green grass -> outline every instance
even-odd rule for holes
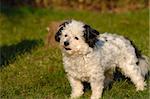
[[[149,24],[148,9],[139,10],[135,12],[128,12],[115,14],[111,13],[103,13],[83,11],[64,11],[52,9],[40,9],[22,8],[18,9],[12,9],[1,11],[0,18],[0,32],[1,40],[0,38],[1,57],[0,88],[0,94],[2,99],[10,98],[11,99],[41,99],[45,98],[50,99],[63,99],[68,98],[71,90],[69,83],[65,75],[63,68],[61,53],[58,48],[46,48],[44,43],[47,33],[46,28],[51,21],[63,20],[68,19],[74,19],[81,20],[89,24],[93,27],[100,31],[101,33],[106,32],[115,33],[120,34],[127,37],[133,41],[137,47],[141,50],[142,54],[148,55],[149,37]],[[145,91],[141,92],[136,92],[133,84],[129,80],[121,79],[121,80],[114,82],[111,89],[105,89],[103,95],[103,99],[146,99],[149,97],[149,93],[148,86]],[[88,86],[84,95],[80,99],[86,99],[90,97],[91,91]],[[149,82],[148,78],[146,82]]]

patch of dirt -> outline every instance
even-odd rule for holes
[[[58,45],[56,41],[55,40],[55,33],[56,33],[61,22],[62,21],[53,21],[51,22],[50,22],[48,27],[47,28],[48,33],[46,37],[46,45],[47,49],[49,47],[57,47]]]

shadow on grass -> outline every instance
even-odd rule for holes
[[[42,40],[24,40],[20,42],[17,44],[11,45],[7,46],[9,45],[0,46],[0,59],[1,57],[0,62],[0,67],[3,67],[7,65],[11,62],[15,61],[16,60],[16,56],[23,54],[26,52],[29,52],[30,53],[32,49],[41,44],[42,42]]]

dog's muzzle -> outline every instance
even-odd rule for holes
[[[65,41],[64,44],[64,49],[67,50],[72,50],[68,47],[66,46],[69,46],[69,41]]]

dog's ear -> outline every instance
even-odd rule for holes
[[[63,27],[61,27],[55,34],[55,40],[58,42],[60,42],[60,37],[62,33]]]
[[[55,36],[55,40],[58,42],[60,42],[60,37],[62,33],[63,28],[68,24],[71,23],[71,20],[66,20],[68,21],[64,21],[61,25],[60,23],[58,32],[56,32]]]
[[[84,35],[83,35],[85,39],[85,42],[88,43],[89,47],[93,47],[92,48],[96,45],[95,44],[98,40],[98,38],[97,38],[99,34],[100,33],[96,30],[92,28],[88,25],[84,25],[84,30],[85,28],[84,33]]]

